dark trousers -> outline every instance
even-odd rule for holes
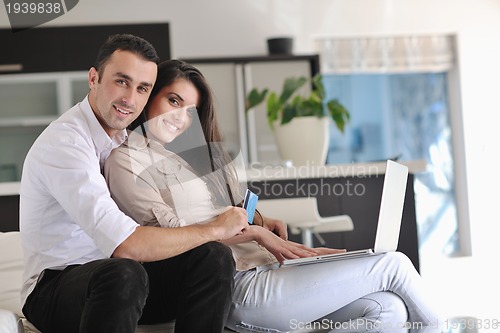
[[[175,333],[222,332],[230,309],[234,282],[235,266],[230,249],[225,245],[215,242],[211,242],[175,257],[160,261],[142,264],[132,260],[115,258],[99,260],[80,265],[69,266],[63,271],[45,270],[34,290],[29,296],[23,308],[23,312],[28,320],[44,333],[56,333],[87,332],[92,333],[135,332],[137,324],[151,324],[176,320]]]

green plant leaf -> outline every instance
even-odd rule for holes
[[[282,125],[287,123],[289,122],[295,117],[296,109],[292,104],[288,104],[283,107],[283,111],[282,115],[281,122]]]
[[[327,106],[330,115],[336,124],[338,129],[343,133],[344,133],[346,123],[350,120],[350,115],[347,109],[336,99],[328,101]]]
[[[284,105],[292,95],[308,81],[305,77],[300,77],[298,78],[289,78],[285,80],[282,91],[280,96],[280,100]]]
[[[278,118],[280,109],[282,108],[282,104],[280,100],[275,92],[272,92],[269,96],[267,102],[267,114],[269,126],[272,128],[273,124]]]
[[[320,74],[316,74],[312,79],[312,82],[314,87],[314,91],[321,101],[322,100],[326,97],[324,86],[322,81],[322,77]]]
[[[250,92],[247,96],[245,106],[247,111],[263,102],[268,92],[268,89],[264,89],[260,92],[255,88],[250,91]]]
[[[325,101],[326,95],[321,75],[317,74],[311,79],[312,85],[312,92],[307,96],[303,96],[299,94],[295,94],[307,81],[306,77],[288,78],[284,81],[282,91],[279,97],[275,91],[268,94],[268,89],[259,91],[253,88],[247,96],[246,103],[247,110],[261,103],[267,98],[267,115],[270,128],[273,128],[273,124],[279,119],[281,125],[290,122],[294,117],[311,116],[323,117],[329,115],[343,134],[346,125],[350,118],[349,111],[336,99]],[[293,95],[294,97],[290,100]]]

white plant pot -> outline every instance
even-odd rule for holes
[[[284,125],[274,124],[274,132],[280,155],[283,160],[291,160],[294,166],[320,166],[325,165],[328,150],[329,134],[329,117],[323,117],[309,116],[307,117],[298,117],[294,118],[288,123]]]

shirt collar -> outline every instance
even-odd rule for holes
[[[157,150],[161,152],[166,150],[164,146],[160,142],[152,140],[137,132],[137,131],[141,129],[136,129],[136,130],[128,132],[128,137],[124,145],[137,150],[142,150],[149,146],[152,150]]]
[[[89,127],[91,136],[94,142],[95,146],[98,151],[102,151],[115,148],[121,145],[127,138],[127,132],[125,129],[117,132],[117,134],[111,139],[102,126],[99,122],[90,105],[88,99],[88,94],[80,104],[80,107],[87,122]]]

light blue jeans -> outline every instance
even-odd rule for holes
[[[335,261],[317,264],[281,268],[277,265],[262,267],[243,272],[238,272],[235,276],[235,289],[232,308],[226,326],[238,332],[285,332],[297,330],[311,331],[318,328],[322,331],[363,332],[371,331],[376,332],[399,328],[411,322],[415,325],[433,326],[438,324],[442,319],[438,313],[432,309],[422,279],[410,261],[404,254],[395,252],[361,258]]]

